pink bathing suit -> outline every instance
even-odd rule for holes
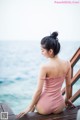
[[[57,111],[60,110],[61,107],[64,106],[65,106],[65,101],[62,95],[61,88],[65,78],[65,75],[61,76],[63,77],[49,78],[42,79],[44,80],[44,85],[42,93],[39,100],[37,104],[38,105],[44,110],[46,114],[49,114]]]

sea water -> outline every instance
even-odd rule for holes
[[[37,85],[37,79],[39,71],[40,65],[45,62],[46,62],[47,59],[42,56],[41,53],[40,42],[38,41],[0,41],[0,103],[7,103],[11,108],[15,114],[17,114],[25,109],[30,103],[33,95],[36,89]],[[80,46],[80,41],[64,41],[66,42],[61,42],[61,50],[59,55],[62,59],[69,60],[70,60],[76,51]],[[80,90],[80,78],[73,87],[73,95],[79,88]],[[80,61],[78,61],[74,68],[74,75],[79,70],[80,66]],[[74,102],[75,105],[79,105],[80,103],[80,98],[78,98],[78,100]],[[64,88],[64,85],[63,86]]]

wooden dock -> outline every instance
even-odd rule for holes
[[[8,105],[3,103],[0,103],[0,113],[3,112],[8,112],[8,119],[1,119],[1,118],[0,116],[0,120],[77,120],[77,113],[79,109],[80,111],[80,104],[79,106],[75,106],[77,107],[73,109],[72,107],[72,109],[70,108],[69,108],[65,110],[64,111],[64,112],[57,114],[43,115],[40,114],[36,112],[32,112],[28,113],[23,117],[19,119],[16,119],[16,116]],[[2,117],[7,118],[5,116]]]
[[[76,120],[80,120],[79,116],[78,119],[77,118],[77,114],[79,109],[80,111],[80,103],[77,107],[76,105],[76,108],[69,108],[65,109],[62,113],[56,114],[42,115],[37,112],[31,112],[26,114],[26,115],[19,119],[16,119],[16,116],[11,109],[7,104],[8,103],[0,103],[0,120]],[[78,49],[71,59],[70,61],[71,63],[72,71],[71,75],[72,74],[71,82],[71,86],[72,88],[73,89],[73,86],[80,78],[80,70],[78,70],[78,71],[73,77],[73,68],[78,60],[80,59],[80,48],[78,48]],[[71,91],[71,95],[69,100],[73,102],[80,97],[80,88],[74,95],[72,92],[73,90],[72,90]],[[65,88],[63,88],[62,93],[63,96],[65,93]],[[9,116],[6,116],[6,114],[7,112],[8,113],[7,115]],[[8,117],[8,119],[4,119],[7,117]]]
[[[67,109],[63,112],[55,115],[55,114],[45,115],[41,115],[38,113],[36,113],[32,112],[34,113],[29,113],[22,118],[18,120],[77,120],[77,113],[80,108],[80,106],[75,107],[77,108],[71,109]],[[79,118],[79,120],[80,120],[80,119]]]
[[[16,116],[15,115],[8,105],[4,103],[0,103],[0,120],[12,120],[16,120]],[[2,115],[5,111],[6,112],[8,113],[8,116],[4,115],[6,114]],[[8,118],[8,119],[5,118],[9,117]],[[3,118],[4,118],[5,119],[3,119]]]

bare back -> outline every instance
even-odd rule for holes
[[[46,64],[46,68],[47,74],[46,76],[51,78],[58,77],[62,76],[67,73],[68,68],[67,63],[67,61],[59,59],[56,61],[50,61],[50,62]]]

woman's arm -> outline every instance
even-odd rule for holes
[[[32,99],[32,101],[30,105],[31,108],[35,107],[34,106],[38,101],[42,92],[44,82],[43,78],[47,77],[46,76],[46,66],[42,65],[40,68],[40,70],[38,78],[38,82],[36,91]]]
[[[38,78],[38,82],[36,91],[32,99],[32,101],[30,105],[25,109],[27,110],[25,110],[19,114],[18,113],[17,118],[21,118],[23,116],[27,113],[31,111],[34,107],[34,104],[35,106],[38,101],[40,97],[43,87],[44,79],[42,79],[46,77],[46,72],[47,74],[46,70],[46,66],[44,65],[43,64],[40,68],[40,70]]]
[[[68,71],[66,75],[66,97],[65,101],[69,100],[69,99],[71,96],[71,65],[69,61],[68,64],[69,62],[68,67]]]
[[[65,103],[68,108],[70,105],[71,108],[75,108],[74,104],[71,104],[73,103],[69,100],[71,96],[71,65],[69,61],[68,73],[67,71],[66,78],[66,94]]]

